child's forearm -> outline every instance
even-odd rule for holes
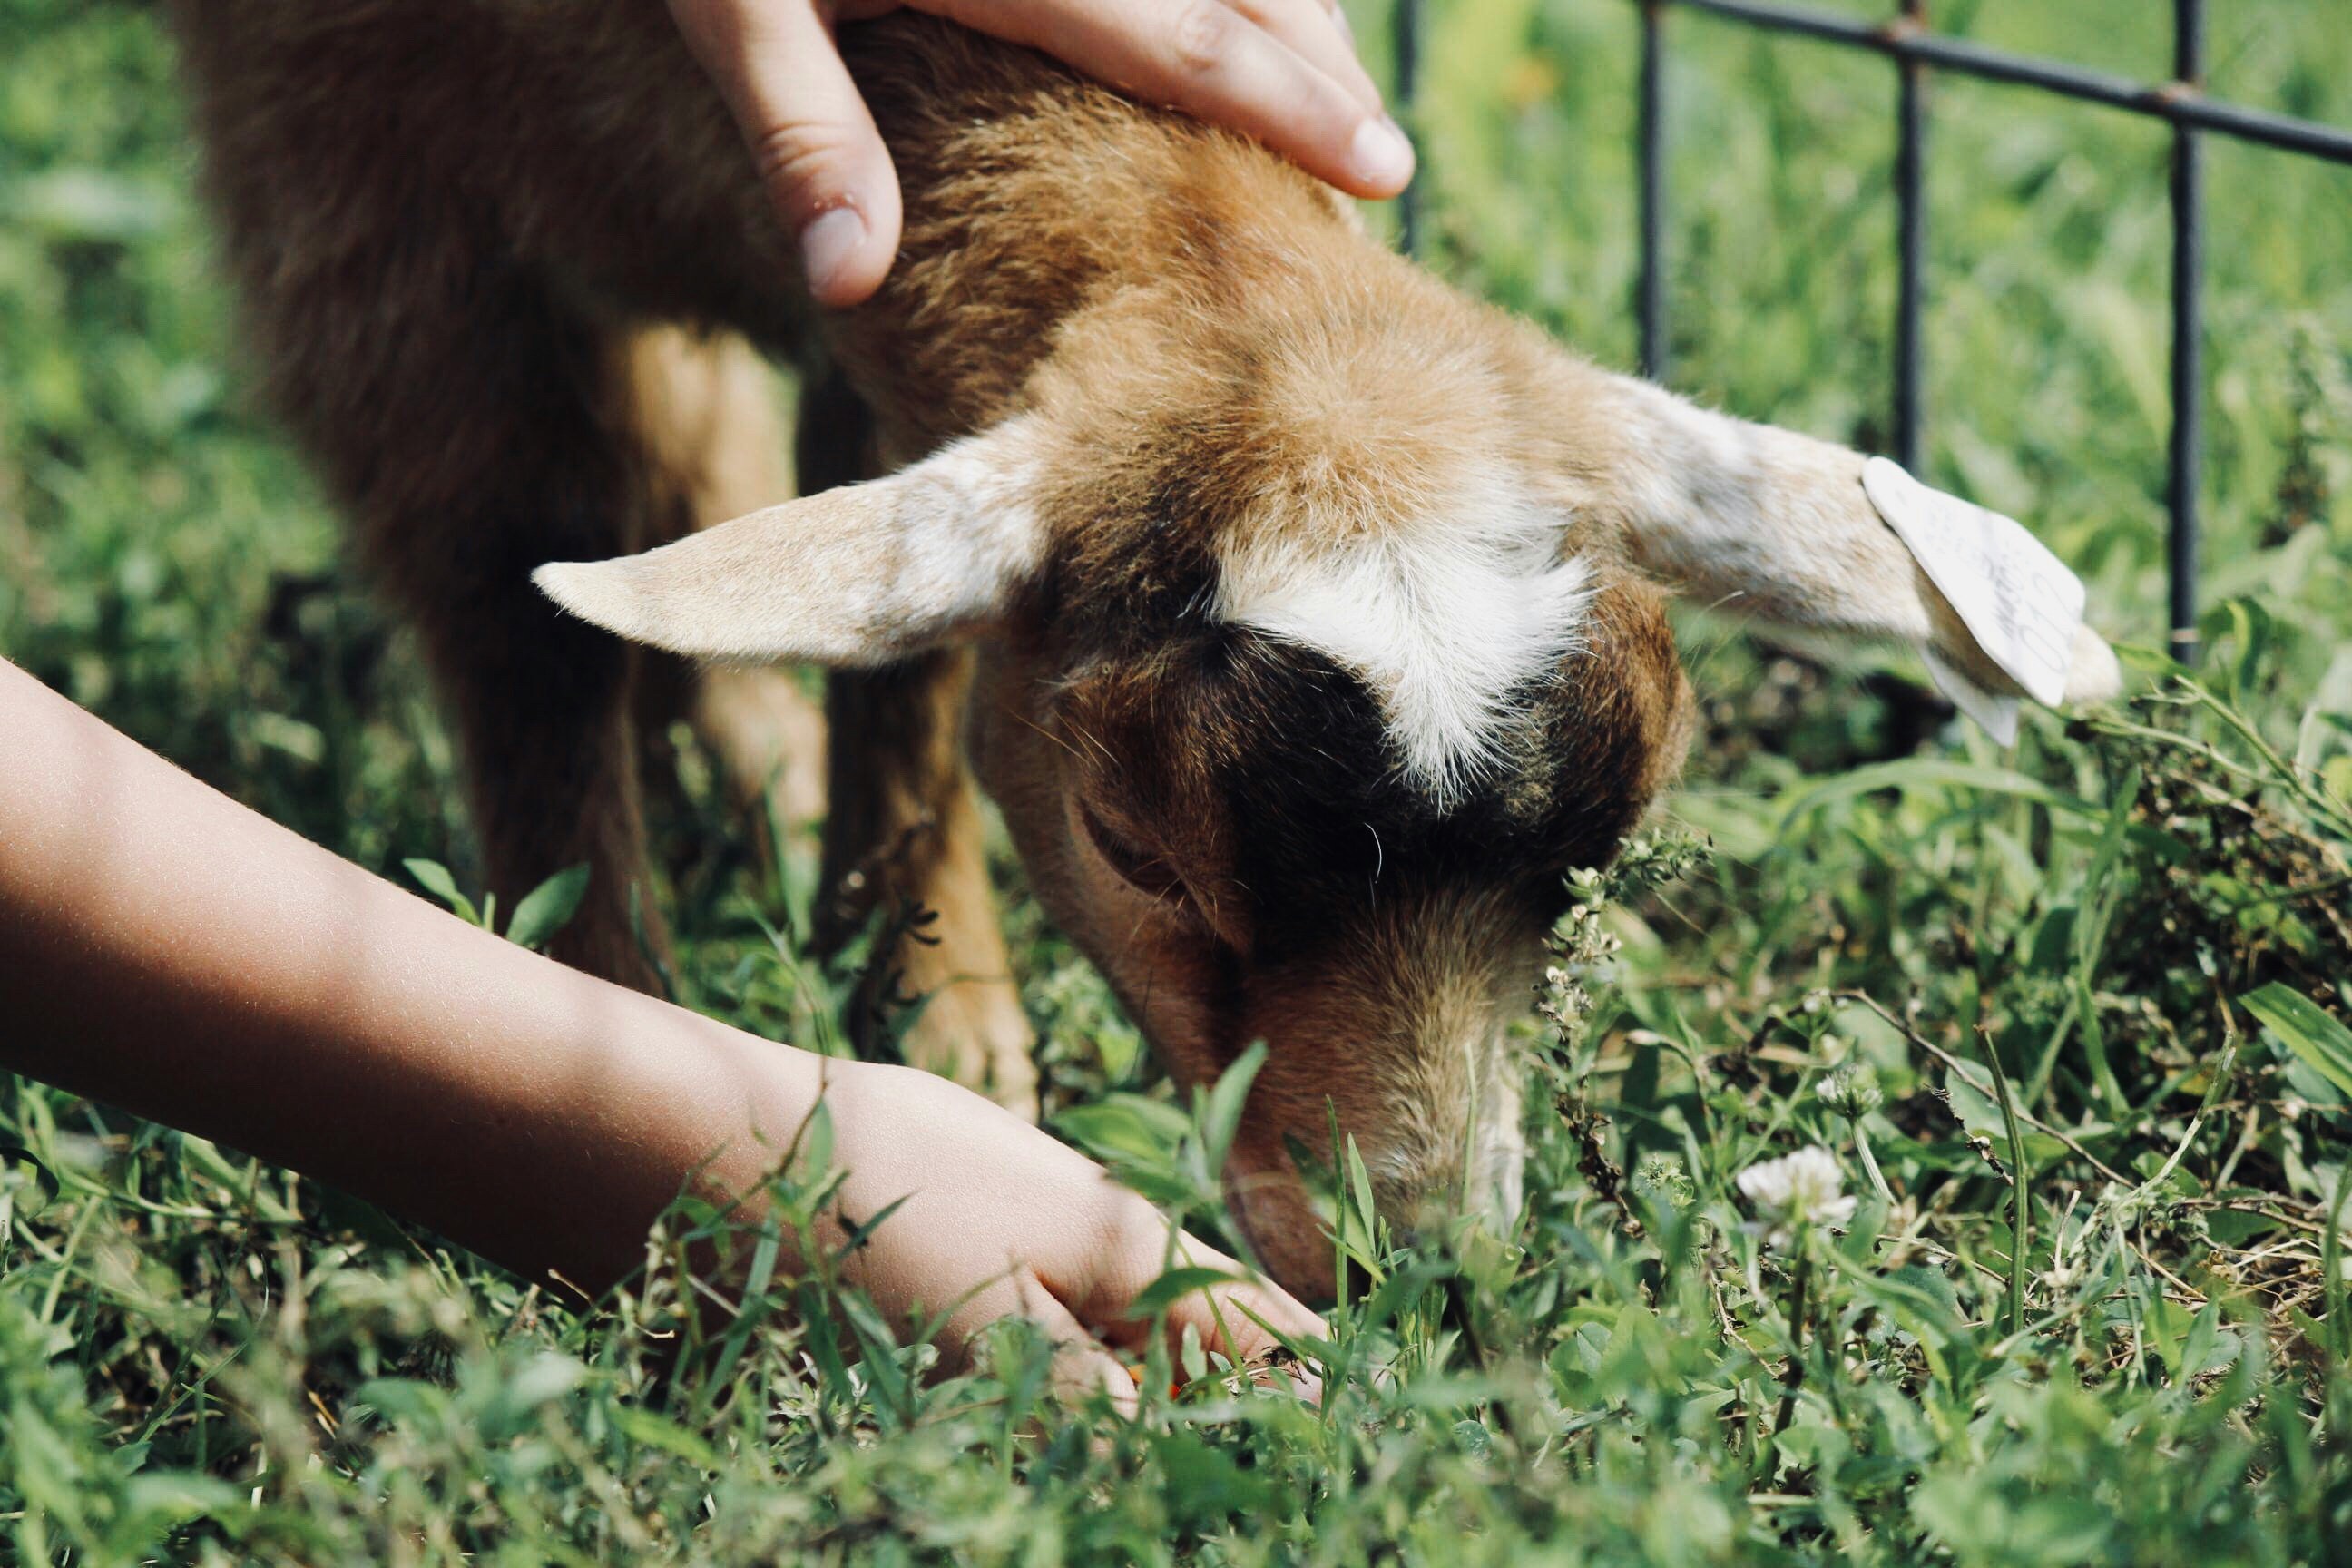
[[[638,1257],[644,1229],[705,1158],[728,1146],[711,1179],[740,1190],[770,1155],[747,1131],[785,1140],[819,1093],[822,1061],[557,965],[460,921],[228,801],[0,661],[0,1065],[283,1163],[411,1215],[524,1273],[551,1268],[592,1289],[622,1275]]]
[[[866,1236],[846,1267],[887,1311],[914,1320],[945,1310],[935,1331],[954,1346],[1000,1315],[1027,1314],[1057,1340],[1056,1381],[1133,1405],[1134,1386],[1093,1336],[1130,1341],[1142,1327],[1128,1309],[1171,1258],[1162,1217],[1084,1158],[966,1090],[907,1068],[824,1061],[559,966],[446,914],[227,801],[0,661],[0,1064],[288,1164],[421,1221],[528,1276],[550,1270],[593,1292],[635,1264],[646,1228],[689,1177],[716,1198],[751,1193],[821,1097],[830,1097],[846,1212],[893,1217]],[[1245,1359],[1267,1349],[1260,1321],[1307,1337],[1322,1331],[1316,1316],[1273,1287],[1236,1281],[1186,1295],[1167,1310],[1165,1328]],[[1224,1278],[1234,1264],[1186,1238],[1173,1256]]]

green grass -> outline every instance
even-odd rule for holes
[[[1899,659],[1849,671],[1695,620],[1685,642],[1708,719],[1667,831],[1585,896],[1530,1020],[1530,1202],[1516,1233],[1392,1248],[1350,1195],[1336,1200],[1367,1294],[1334,1316],[1325,1408],[1196,1387],[1130,1425],[1044,1405],[1040,1346],[1005,1330],[982,1373],[929,1384],[851,1296],[791,1280],[712,1342],[681,1321],[671,1258],[704,1216],[673,1215],[641,1288],[610,1312],[585,1315],[289,1173],[28,1083],[0,1097],[0,1562],[1444,1561],[2110,1563],[2326,1562],[2352,1537],[2352,1312],[2328,1208],[2352,1170],[2352,173],[2216,143],[2211,155],[2208,658],[2190,685],[2144,656],[2138,699],[2074,721],[2036,715],[2012,753],[1938,723]],[[377,869],[426,857],[474,878],[448,757],[408,650],[337,558],[332,521],[290,454],[248,410],[223,293],[207,270],[167,50],[146,7],[89,0],[0,1],[0,652],[235,795]],[[1930,478],[2027,518],[2086,575],[2097,619],[2129,644],[2161,640],[2166,248],[2159,130],[1995,88],[1945,82],[1936,95]],[[1882,446],[1891,314],[1888,72],[1883,63],[1676,15],[1674,291],[1676,382],[1742,413]],[[1615,363],[1631,358],[1633,6],[1619,0],[1455,0],[1434,6],[1423,135],[1436,265]],[[839,984],[765,934],[803,929],[814,869],[802,845],[761,860],[728,835],[706,761],[688,747],[669,817],[683,984],[709,1011],[778,1037],[819,1046]],[[1198,1192],[1202,1139],[1089,973],[1017,895],[1011,916],[1060,1126],[1160,1190]],[[2352,37],[2334,0],[2215,7],[2215,84],[2244,100],[2352,124]],[[2144,75],[2161,71],[2170,8],[2150,0],[1939,6],[1943,26]],[[1860,1202],[1842,1235],[1803,1226],[1777,1251],[1751,1235],[1741,1171],[1818,1142]]]

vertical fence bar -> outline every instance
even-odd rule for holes
[[[1643,49],[1639,92],[1640,269],[1638,289],[1639,360],[1643,374],[1663,382],[1667,373],[1664,266],[1665,227],[1664,61],[1664,13],[1668,0],[1642,0]]]
[[[1895,459],[1916,474],[1921,468],[1924,430],[1922,314],[1927,223],[1925,160],[1927,128],[1925,68],[1916,56],[1898,59],[1898,135],[1895,175],[1898,205],[1898,278],[1896,309],[1894,439]],[[1927,26],[1927,0],[1905,0],[1900,26],[1910,31],[1925,31]]]
[[[2173,237],[2171,382],[2173,413],[2168,472],[2169,652],[2183,662],[2193,662],[2198,653],[2196,630],[2200,544],[2199,503],[2201,477],[2201,302],[2203,188],[2200,133],[2184,122],[2175,122],[2170,184]],[[2177,91],[2201,91],[2204,68],[2204,0],[2175,0]]]
[[[1417,96],[1421,42],[1421,0],[1392,0],[1391,19],[1394,68],[1393,92],[1398,118],[1410,124]],[[1419,172],[1398,198],[1400,249],[1409,257],[1417,257],[1421,247],[1421,177]]]

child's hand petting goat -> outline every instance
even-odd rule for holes
[[[909,0],[909,6],[1049,54],[1143,100],[1166,104],[1254,137],[1338,188],[1370,199],[1398,195],[1413,172],[1412,147],[1383,111],[1380,92],[1356,58],[1343,14],[1320,0]],[[899,9],[899,0],[669,0],[672,16],[726,99],[780,214],[799,242],[807,285],[821,303],[838,308],[861,302],[881,284],[898,250],[902,214],[897,174],[875,121],[833,41],[833,26]]]

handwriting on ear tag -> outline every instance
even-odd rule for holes
[[[2037,701],[2054,708],[2063,698],[2086,595],[2081,581],[2025,528],[2013,520],[1927,487],[1889,459],[1873,457],[1864,467],[1863,486],[1876,510],[1906,544],[1988,658]],[[2015,700],[1980,689],[1949,664],[1923,649],[1937,680],[1961,708],[2005,743],[2015,732]]]

